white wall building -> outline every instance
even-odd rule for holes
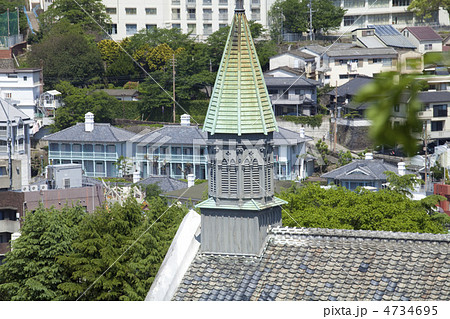
[[[441,8],[437,12],[433,14],[432,18],[424,23],[416,19],[413,13],[407,10],[412,0],[333,0],[334,6],[339,6],[347,10],[338,32],[349,32],[357,27],[365,27],[368,25],[393,25],[398,29],[405,27],[419,24],[426,25],[449,25],[449,16],[447,11]]]
[[[41,76],[41,69],[10,69],[8,70],[0,70],[0,97],[6,100],[28,116],[31,120],[35,120],[35,115],[36,107],[43,90],[43,82]]]
[[[125,1],[121,0],[103,0],[108,14],[110,14],[112,20],[111,35],[114,40],[119,40],[132,35],[142,29],[149,29],[154,27],[163,28],[181,28],[183,33],[192,32],[192,36],[198,36],[201,40],[206,38],[210,34],[216,31],[221,27],[228,25],[233,17],[235,6],[235,0],[129,0]],[[275,0],[246,0],[244,2],[247,18],[262,24],[266,28],[268,28],[268,20],[267,13]]]

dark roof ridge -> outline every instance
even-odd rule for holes
[[[300,236],[305,235],[309,236],[328,237],[349,237],[365,239],[379,239],[412,241],[445,242],[450,243],[450,234],[444,234],[420,233],[384,231],[362,230],[338,229],[314,228],[279,227],[270,228],[270,234],[277,235]]]

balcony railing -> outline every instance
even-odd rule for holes
[[[7,131],[5,130],[0,130],[0,138],[6,138],[7,136]]]
[[[212,4],[212,0],[203,0],[203,5],[211,5]]]
[[[260,20],[261,16],[260,13],[252,13],[251,16],[252,20]]]
[[[180,0],[172,0],[172,5],[180,5]]]
[[[187,19],[190,20],[195,20],[196,18],[196,14],[194,13],[188,13],[187,15]]]
[[[181,14],[179,13],[172,13],[172,20],[180,20],[181,16]]]
[[[228,5],[228,0],[219,0],[219,5]]]
[[[204,13],[203,16],[203,20],[207,21],[212,20],[212,13]]]
[[[5,233],[3,232],[10,233],[18,232],[20,227],[20,222],[15,220],[0,220],[0,233]]]
[[[226,21],[228,20],[228,14],[226,13],[220,13],[219,16],[219,20]]]
[[[270,96],[273,104],[274,103],[276,102],[282,104],[288,102],[293,103],[297,103],[301,104],[303,103],[305,99],[304,95],[282,94],[271,94]]]
[[[52,158],[60,158],[81,159],[88,159],[109,160],[115,160],[119,157],[117,153],[94,152],[81,152],[53,151],[49,151],[49,157]]]
[[[139,160],[146,160],[154,162],[158,162],[160,163],[164,162],[168,163],[173,162],[196,163],[207,163],[207,155],[195,155],[173,154],[155,154],[137,153],[135,157]]]
[[[0,153],[6,153],[7,151],[7,146],[2,145],[1,147],[0,145]]]
[[[186,0],[186,6],[192,8],[196,6],[196,0]]]
[[[105,172],[85,172],[84,175],[90,177],[107,177]]]

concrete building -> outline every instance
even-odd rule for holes
[[[323,70],[320,76],[320,82],[324,85],[328,84],[332,86],[339,86],[360,75],[363,75],[371,77],[378,73],[397,70],[398,52],[389,46],[385,48],[353,48],[333,50],[326,51],[323,56]]]
[[[209,35],[224,26],[229,25],[232,19],[235,4],[235,0],[148,0],[144,1],[140,0],[103,0],[107,13],[111,16],[112,22],[110,33],[113,39],[118,40],[128,37],[143,29],[150,29],[155,27],[162,28],[179,28],[184,33],[192,32],[191,34],[203,41]],[[251,12],[250,19],[262,24],[266,29],[268,26],[268,17],[267,12],[275,0],[248,0],[244,2],[245,9]]]
[[[7,69],[0,70],[0,97],[6,100],[28,116],[31,120],[35,121],[35,115],[40,96],[43,92],[43,83],[41,71],[40,69],[25,69]]]
[[[20,189],[24,186],[28,185],[31,177],[30,148],[30,128],[33,122],[28,116],[13,106],[6,100],[0,98],[0,190],[11,189],[15,190]]]
[[[448,108],[450,105],[450,91],[427,91],[425,92],[419,92],[418,98],[422,105],[422,109],[418,113],[418,118],[424,122],[429,140],[437,140],[441,142],[450,140],[450,112],[448,112]],[[408,97],[405,96],[401,104],[394,107],[393,118],[393,125],[400,123],[406,119],[406,102]]]
[[[380,25],[392,25],[399,29],[409,26],[418,25],[429,25],[433,26],[446,25],[450,24],[448,12],[443,8],[439,8],[439,10],[432,13],[432,18],[426,21],[420,21],[414,16],[413,12],[407,10],[412,0],[379,0],[375,1],[369,0],[333,0],[334,5],[347,10],[338,32],[349,32],[356,27],[364,27],[375,24]]]
[[[56,114],[56,109],[63,105],[61,92],[54,90],[50,90],[41,94],[39,100],[38,107],[38,111],[36,115],[37,119],[38,126],[40,127],[53,124],[54,118]]]

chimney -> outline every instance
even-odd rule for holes
[[[398,165],[398,174],[399,176],[403,176],[407,173],[406,172],[405,162],[399,162]]]
[[[181,126],[190,126],[190,115],[186,114],[182,114],[184,115],[181,115]]]
[[[365,160],[373,160],[373,154],[369,152],[365,154]]]
[[[300,129],[300,136],[301,138],[305,138],[305,130],[302,126]]]
[[[88,132],[92,132],[94,129],[94,114],[90,112],[89,112],[85,114],[85,131]]]
[[[189,174],[187,175],[188,183],[188,187],[190,187],[194,186],[195,182],[195,175],[193,174]]]
[[[134,184],[140,181],[140,172],[136,170],[135,172],[134,170],[133,177],[133,182]]]

